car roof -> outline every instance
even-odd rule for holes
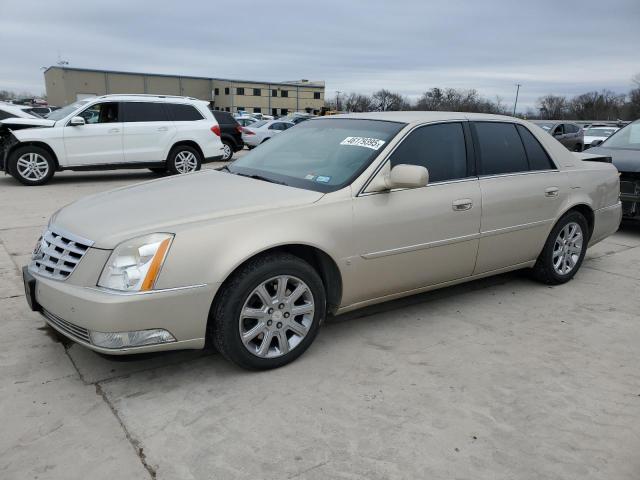
[[[333,115],[326,117],[316,117],[311,120],[317,120],[325,118],[348,119],[386,120],[411,124],[412,123],[419,123],[439,121],[457,120],[492,121],[505,121],[519,123],[523,123],[519,118],[509,116],[489,114],[462,112],[426,111],[395,111],[391,112],[377,112],[355,113]]]
[[[32,108],[27,106],[19,105],[0,102],[0,108],[5,111],[9,113],[19,115],[25,117],[35,117],[25,110]]]
[[[208,102],[191,97],[184,96],[162,95],[138,94],[108,94],[88,99],[88,100],[105,99],[117,101],[142,101],[146,100],[153,101],[162,101],[170,103],[187,103],[203,105],[203,104],[208,106]]]

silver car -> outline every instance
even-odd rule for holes
[[[289,130],[220,171],[213,170],[152,181],[84,198],[56,212],[35,248],[30,265],[23,271],[27,299],[54,329],[90,349],[109,354],[202,348],[211,343],[228,359],[248,369],[271,369],[292,361],[310,347],[324,318],[384,301],[517,269],[529,269],[535,278],[550,285],[567,282],[578,272],[588,247],[617,231],[621,216],[618,173],[611,164],[584,160],[566,149],[537,126],[511,117],[443,112],[392,112],[343,115],[308,120]]]

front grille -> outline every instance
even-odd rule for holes
[[[620,189],[621,193],[625,194],[629,194],[633,195],[637,193],[637,191],[640,191],[640,183],[636,184],[635,182],[631,181],[620,181]]]
[[[33,272],[43,276],[59,280],[64,280],[73,272],[80,261],[93,242],[76,236],[66,232],[62,232],[54,227],[46,230],[33,251],[30,268]]]
[[[82,341],[91,344],[89,332],[88,330],[66,321],[55,315],[43,309],[42,313],[48,321],[60,330],[65,334],[73,339]]]

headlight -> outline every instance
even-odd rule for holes
[[[159,274],[174,236],[166,233],[155,233],[123,242],[115,248],[105,266],[98,282],[98,286],[119,291],[145,291],[152,290]]]

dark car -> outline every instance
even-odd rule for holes
[[[233,153],[239,151],[244,147],[244,143],[242,139],[242,128],[231,113],[222,111],[212,110],[212,112],[219,124],[221,132],[221,140],[224,146],[222,161],[229,161],[233,158]]]
[[[555,138],[567,148],[572,151],[582,151],[584,146],[584,133],[581,127],[574,123],[565,121],[543,120],[538,121],[533,121],[533,123],[540,127]]]
[[[620,198],[622,202],[624,218],[640,220],[640,119],[636,121],[617,131],[603,142],[596,141],[597,145],[589,149],[587,153],[609,156],[620,173]]]

